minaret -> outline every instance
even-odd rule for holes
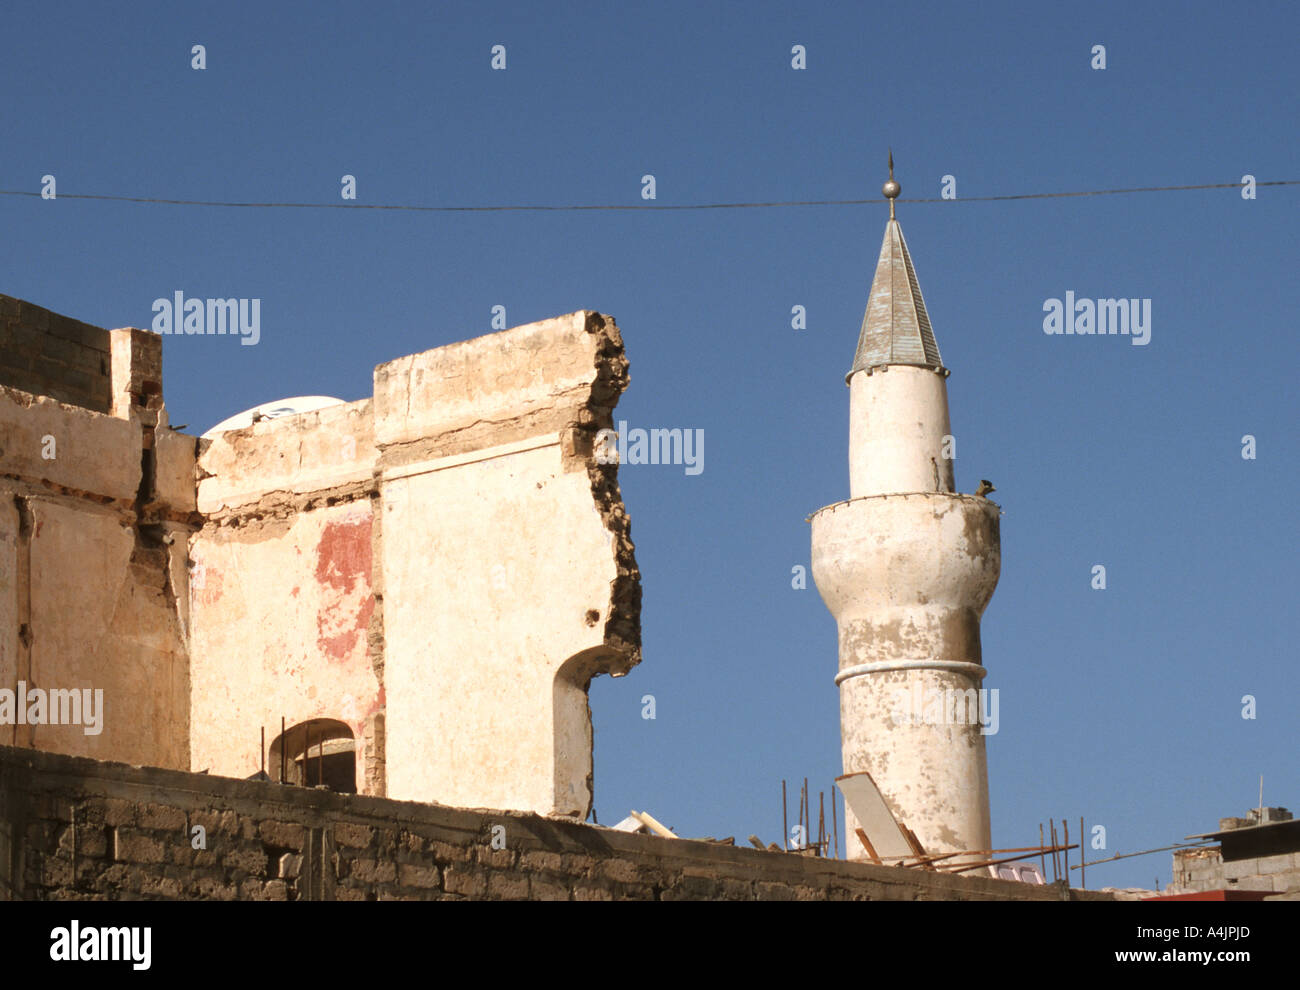
[[[946,376],[905,239],[893,211],[901,188],[894,178],[891,152],[889,179],[881,190],[890,202],[890,213],[852,367],[846,379],[850,392],[850,499],[823,508],[812,516],[812,575],[838,626],[843,772],[868,771],[896,817],[915,833],[928,853],[991,849],[986,754],[977,700],[986,669],[981,665],[980,618],[994,591],[1000,572],[999,507],[984,497],[955,493]],[[849,858],[867,857],[853,831],[858,822],[846,811]]]

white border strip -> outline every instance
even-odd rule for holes
[[[914,659],[870,663],[851,666],[840,671],[835,678],[836,686],[851,678],[864,675],[901,670],[942,670],[963,674],[978,682],[987,676],[987,670],[978,664],[961,661]]]
[[[427,461],[421,461],[384,471],[380,479],[385,482],[398,480],[504,456],[554,446],[559,446],[562,440],[558,434],[548,434],[544,438],[532,437],[506,444],[480,449]]]

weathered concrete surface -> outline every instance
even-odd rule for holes
[[[201,445],[197,506],[206,523],[192,540],[193,767],[245,777],[260,768],[259,729],[272,741],[284,716],[289,727],[314,719],[342,720],[354,734],[361,791],[413,799],[585,815],[591,800],[591,731],[586,690],[592,675],[625,671],[639,660],[639,579],[613,467],[595,464],[591,438],[607,425],[627,378],[621,338],[611,318],[581,312],[398,359],[375,369],[375,398],[226,431]]]
[[[952,456],[945,457],[943,438],[951,432],[944,374],[925,368],[902,365],[885,366],[854,374],[850,380],[850,497],[909,492],[951,492],[955,489]]]
[[[193,442],[163,439],[160,476],[154,435],[165,418],[160,385],[160,343],[156,335],[130,329],[97,332],[89,342],[104,345],[104,372],[113,376],[106,394],[112,414],[0,387],[0,629],[0,687],[18,694],[20,682],[28,692],[81,692],[78,707],[35,709],[37,723],[0,725],[0,738],[9,743],[60,752],[172,767],[189,767],[189,675],[183,628],[184,568],[176,566],[189,529],[193,500]],[[65,327],[82,334],[84,325],[67,320]]]
[[[282,715],[290,727],[312,719],[329,718],[346,722],[357,741],[357,760],[364,767],[366,722],[383,707],[383,691],[369,651],[370,622],[376,605],[372,587],[372,512],[367,498],[266,520],[245,518],[240,525],[208,525],[196,535],[191,545],[192,766],[239,778],[257,772],[261,765],[261,729],[265,727],[268,748],[279,733]],[[358,772],[358,788],[367,790]]]
[[[390,789],[407,797],[585,815],[591,800],[591,730],[586,688],[596,673],[623,673],[640,660],[639,578],[614,466],[596,464],[591,445],[627,383],[627,362],[614,320],[585,311],[403,358],[375,369],[375,396],[198,440],[170,429],[162,397],[160,336],[134,328],[103,331],[0,296],[0,329],[34,355],[45,342],[71,364],[13,371],[26,384],[64,375],[59,391],[84,403],[77,407],[0,386],[0,687],[101,688],[106,708],[102,733],[86,736],[80,726],[3,726],[0,742],[245,777],[261,767],[260,729],[273,749],[282,715],[301,744],[309,722],[352,733],[359,788],[374,795]],[[103,382],[86,379],[76,362],[95,362]]]
[[[586,686],[596,673],[624,673],[639,660],[639,576],[612,472],[594,463],[591,443],[598,429],[612,427],[612,408],[627,379],[619,331],[610,318],[582,312],[401,359],[376,369],[376,439],[380,446],[385,534],[402,534],[404,553],[385,553],[383,576],[389,796],[459,805],[490,805],[585,817],[591,802],[591,732]]]
[[[51,494],[64,492],[98,502],[112,501],[127,509],[138,493],[141,475],[142,427],[138,421],[118,419],[51,399],[0,386],[0,477],[13,482],[22,480]]]
[[[198,485],[198,510],[207,516],[221,519],[233,509],[245,507],[252,516],[283,515],[302,506],[297,496],[326,491],[345,497],[373,492],[375,452],[371,403],[369,399],[285,417],[264,420],[243,429],[228,431],[201,442],[201,479]]]
[[[971,496],[934,493],[860,498],[826,507],[812,517],[812,569],[816,585],[839,627],[842,743],[845,773],[868,770],[892,808],[930,851],[991,849],[985,744],[978,713],[945,704],[941,718],[927,717],[926,702],[981,688],[983,672],[978,622],[995,589],[1000,569],[998,508],[988,500]],[[857,822],[849,809],[847,830],[851,859],[866,855],[854,833]],[[925,669],[915,663],[935,660],[952,663],[955,669]],[[869,663],[897,669],[858,670]]]

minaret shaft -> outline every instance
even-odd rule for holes
[[[838,625],[842,744],[845,773],[868,771],[898,819],[915,833],[930,854],[991,848],[982,684],[984,673],[979,622],[1000,574],[1000,509],[986,498],[955,493],[946,378],[905,240],[891,212],[850,377],[850,500],[825,507],[812,517],[812,570],[817,587]],[[868,856],[854,833],[857,823],[849,808],[845,818],[850,859]],[[884,190],[892,203],[899,190],[892,171]]]

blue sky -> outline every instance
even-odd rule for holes
[[[1169,844],[1254,805],[1261,773],[1267,802],[1300,810],[1294,641],[1282,629],[1296,602],[1296,272],[1300,187],[1265,187],[1249,202],[1236,189],[1010,202],[962,202],[964,196],[1299,178],[1295,4],[832,4],[383,4],[223,4],[8,4],[0,84],[0,189],[34,191],[53,173],[62,199],[0,196],[0,290],[100,326],[150,325],[153,299],[173,294],[261,298],[261,342],[252,348],[224,336],[165,340],[165,394],[172,419],[198,433],[236,411],[288,395],[368,396],[375,364],[486,332],[496,304],[512,326],[587,307],[615,315],[625,337],[633,381],[617,412],[630,426],[704,429],[706,470],[627,465],[619,472],[644,580],[644,663],[625,679],[593,682],[597,811],[603,823],[646,809],[683,834],[779,839],[781,778],[825,789],[840,769],[835,626],[814,588],[791,589],[791,567],[809,564],[809,513],[847,496],[848,371],[888,210],[881,204],[688,212],[427,213],[216,208],[73,200],[72,193],[256,202],[339,202],[340,176],[356,175],[360,204],[640,204],[641,176],[655,175],[658,204],[877,198],[891,145],[904,195],[897,207],[947,367],[959,490],[992,478],[1002,507],[1002,580],[982,622],[987,684],[1000,690],[1000,731],[987,739],[995,845],[1028,845],[1048,816],[1106,826],[1108,855]],[[1042,304],[1065,295],[1152,299],[1152,341],[1044,335]],[[1168,883],[1168,852],[1090,871],[1090,885]],[[944,174],[956,177],[956,202],[908,203],[938,196]],[[206,46],[207,69],[191,70],[191,45]],[[792,306],[807,307],[807,330],[790,329]],[[1106,45],[1106,70],[1090,69],[1092,45]],[[489,68],[494,44],[506,45],[506,71]],[[1089,587],[1095,563],[1107,567],[1107,590]],[[654,694],[657,718],[641,719],[641,695]],[[807,69],[791,69],[793,45],[806,46]],[[1257,459],[1241,458],[1244,434],[1256,436]],[[1257,719],[1240,717],[1245,694],[1257,698]]]

